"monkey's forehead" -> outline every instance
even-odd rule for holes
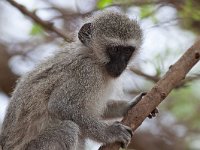
[[[96,18],[95,19],[93,23],[94,28],[97,35],[103,35],[107,37],[118,37],[123,39],[127,39],[134,38],[135,34],[137,34],[137,37],[142,38],[139,36],[142,36],[141,32],[142,32],[138,23],[134,20],[130,20],[126,15],[118,13],[112,13],[108,12],[110,13],[103,13]]]

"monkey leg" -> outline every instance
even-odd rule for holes
[[[78,145],[79,133],[79,129],[78,125],[71,121],[64,121],[60,124],[52,127],[49,127],[43,130],[39,136],[38,134],[38,137],[31,141],[27,144],[25,150],[77,150]]]

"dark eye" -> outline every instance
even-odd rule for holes
[[[110,55],[114,55],[118,52],[118,48],[116,47],[109,47],[108,46],[107,51],[109,54]]]
[[[133,52],[134,52],[136,48],[132,46],[127,47]]]
[[[116,54],[118,52],[118,48],[116,47],[112,47],[111,52],[112,54]]]
[[[129,46],[124,49],[125,54],[129,55],[133,53],[135,51],[135,47]]]

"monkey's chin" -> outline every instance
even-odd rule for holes
[[[120,76],[125,69],[126,69],[127,65],[126,63],[109,63],[107,64],[106,65],[106,69],[108,73],[110,76],[115,78]]]
[[[110,76],[115,78],[119,77],[122,73],[123,71],[115,73],[111,72],[109,74]]]

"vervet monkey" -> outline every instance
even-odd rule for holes
[[[135,103],[141,99],[142,95],[140,95],[136,98],[136,102],[117,101],[109,101],[108,97],[115,88],[114,85],[118,78],[126,68],[130,60],[134,58],[140,48],[142,41],[142,30],[136,21],[130,19],[124,14],[113,12],[102,12],[94,17],[91,21],[84,24],[79,31],[77,40],[73,43],[69,44],[60,51],[20,79],[13,93],[2,128],[1,139],[1,144],[4,150],[83,150],[85,139],[88,138],[104,144],[116,142],[121,142],[123,147],[127,146],[131,139],[132,133],[130,128],[117,122],[110,124],[104,122],[102,118],[122,117]]]

